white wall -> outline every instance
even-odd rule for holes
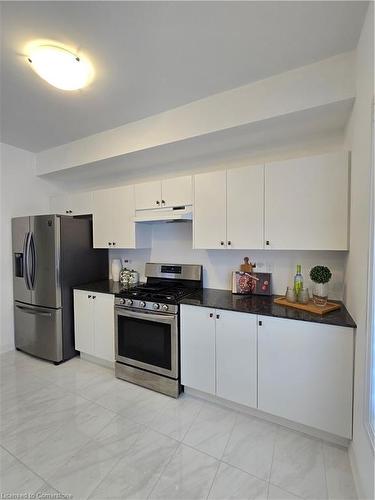
[[[350,448],[350,456],[359,496],[370,499],[374,498],[374,455],[365,426],[365,396],[366,378],[367,314],[368,306],[367,302],[369,231],[370,195],[371,140],[372,102],[374,93],[373,80],[373,3],[369,8],[357,49],[356,74],[356,100],[347,132],[348,146],[352,148],[351,209],[351,218],[350,251],[348,257],[346,276],[346,303],[357,324],[355,365],[353,442]]]
[[[333,271],[333,276],[330,286],[330,297],[342,300],[343,294],[343,287],[346,252],[306,251],[281,251],[259,250],[255,251],[241,250],[192,250],[192,223],[158,223],[152,225],[152,248],[143,250],[110,250],[110,259],[119,257],[129,259],[129,266],[139,271],[144,279],[144,262],[196,263],[204,266],[204,286],[210,288],[231,289],[231,272],[238,269],[244,257],[248,255],[252,262],[257,262],[259,272],[272,272],[274,293],[284,293],[287,285],[291,285],[296,271],[296,264],[302,264],[302,270],[306,283],[310,286],[308,278],[309,271],[313,266],[319,264],[326,265]]]
[[[0,311],[1,315],[0,330],[0,353],[14,349],[12,270],[11,221],[12,216],[18,216],[45,213],[49,211],[48,195],[51,190],[48,183],[35,176],[35,154],[4,144],[0,144],[1,154],[0,158],[1,176],[0,184],[1,192],[1,210],[0,214],[1,232],[0,260],[1,266]]]

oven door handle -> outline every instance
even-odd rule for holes
[[[133,311],[118,307],[115,307],[115,311],[117,315],[139,319],[150,320],[155,320],[159,322],[168,323],[172,323],[176,321],[177,315],[173,314],[160,314],[152,312],[143,312]]]

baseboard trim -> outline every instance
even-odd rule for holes
[[[333,444],[347,448],[351,442],[349,439],[329,433],[328,432],[316,429],[279,417],[269,414],[257,409],[249,407],[212,395],[184,386],[184,392],[193,396],[243,413],[260,418],[265,420],[302,433],[315,438],[320,439]]]
[[[80,358],[86,361],[99,365],[104,367],[113,369],[114,371],[114,367],[115,363],[92,355],[81,352],[80,354]]]
[[[5,344],[0,346],[0,354],[6,353],[8,352],[15,351],[15,347],[14,344]]]

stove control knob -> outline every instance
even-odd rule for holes
[[[131,306],[133,304],[133,300],[131,299],[125,299],[125,303],[127,306]]]
[[[146,306],[146,302],[142,301],[140,301],[139,304],[140,307],[144,308]]]
[[[153,309],[158,310],[160,308],[160,304],[156,303],[153,304]]]
[[[162,306],[162,310],[164,311],[168,311],[169,308],[167,304],[163,304]]]
[[[123,299],[119,299],[118,303],[121,304],[125,304],[125,300]]]

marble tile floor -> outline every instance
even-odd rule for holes
[[[10,352],[0,356],[1,381],[0,446],[0,497],[9,494],[32,494],[45,498],[55,498],[60,493],[74,499],[223,499],[265,499],[276,500],[299,499],[355,499],[356,495],[346,450],[268,422],[185,395],[176,400],[116,379],[109,369],[75,358],[57,367],[19,352]]]

